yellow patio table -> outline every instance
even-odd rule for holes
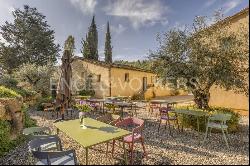
[[[88,165],[88,149],[95,145],[101,144],[112,140],[121,138],[131,134],[131,132],[123,129],[119,128],[113,126],[96,120],[91,118],[83,118],[85,129],[80,126],[80,119],[63,121],[55,123],[54,124],[57,129],[57,132],[61,131],[73,139],[84,147],[86,151],[86,165]],[[127,163],[127,158],[125,146],[125,143],[123,143],[124,155],[126,165]]]
[[[201,110],[195,110],[181,109],[174,109],[176,110],[171,111],[176,113],[178,114],[182,114],[196,116],[197,118],[197,129],[199,133],[200,124],[199,126],[199,118],[203,116],[207,116],[209,115],[208,113]]]

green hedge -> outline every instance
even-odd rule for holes
[[[7,88],[3,86],[0,86],[0,98],[19,98],[22,96],[13,90]]]
[[[207,111],[211,113],[228,113],[232,115],[230,120],[228,121],[227,122],[228,127],[228,131],[232,133],[233,132],[237,132],[238,130],[239,125],[240,115],[232,110],[233,109],[218,107],[212,107],[207,110]],[[189,115],[180,115],[182,116],[178,116],[179,123],[180,123],[185,127],[192,128],[196,130],[197,130],[197,117]],[[206,128],[206,123],[205,123],[207,119],[204,117],[200,117],[199,120],[200,127],[200,131],[201,131],[205,132]],[[178,109],[184,108],[182,109],[188,109],[186,108],[188,107],[178,107]],[[189,109],[195,109],[197,108],[191,107],[188,108]],[[213,130],[211,131],[218,132],[218,130],[217,130]]]

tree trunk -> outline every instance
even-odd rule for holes
[[[194,90],[193,93],[194,97],[194,101],[198,107],[198,108],[202,109],[206,109],[209,108],[208,102],[209,104],[210,95],[209,90]]]

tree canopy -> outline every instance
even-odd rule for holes
[[[205,108],[209,107],[208,104],[210,95],[209,91],[213,85],[218,86],[227,90],[233,90],[237,92],[245,92],[248,96],[248,90],[249,88],[246,79],[248,71],[248,65],[249,47],[248,39],[250,34],[245,30],[243,25],[235,32],[230,31],[230,26],[216,27],[208,27],[206,22],[207,18],[205,17],[196,17],[190,30],[184,29],[186,30],[174,29],[170,30],[163,35],[163,38],[158,38],[159,46],[156,51],[152,51],[150,56],[154,61],[154,69],[165,82],[178,82],[183,84],[191,90],[194,95],[195,101],[199,108]]]
[[[55,44],[54,30],[52,30],[45,19],[45,16],[38,12],[36,8],[29,7],[28,5],[24,5],[24,9],[17,9],[11,13],[14,18],[14,22],[12,23],[6,21],[4,25],[0,26],[0,33],[5,41],[6,42],[0,42],[0,57],[1,67],[6,70],[10,73],[14,69],[18,67],[24,63],[33,63],[39,65],[44,65],[48,63],[48,62],[55,63],[59,55],[58,52],[60,51],[59,46]]]
[[[55,70],[55,68],[52,64],[48,64],[41,66],[34,64],[27,63],[20,66],[20,69],[15,71],[14,74],[15,78],[17,78],[17,80],[21,82],[25,82],[29,83],[29,84],[33,90],[40,93],[44,96],[48,95],[50,92],[50,80]]]

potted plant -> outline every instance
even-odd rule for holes
[[[85,102],[81,102],[80,104],[76,104],[75,107],[80,111],[79,113],[79,117],[80,123],[82,128],[84,129],[88,128],[84,125],[84,118],[86,117],[86,113],[94,109],[90,106],[90,105]]]

